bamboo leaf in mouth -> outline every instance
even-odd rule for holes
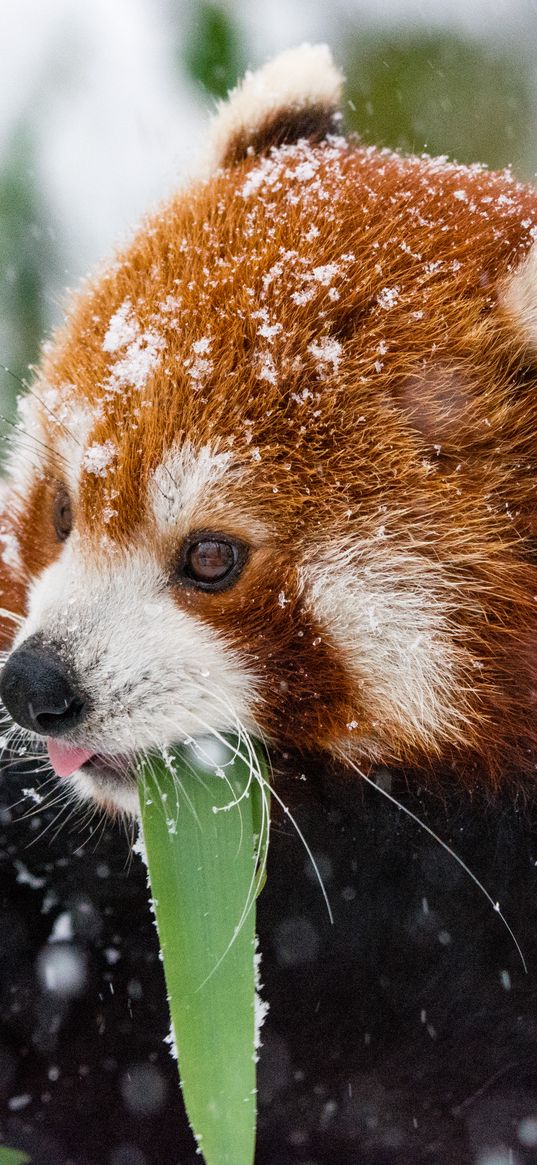
[[[163,960],[172,1023],[171,1036],[177,1050],[184,1101],[189,1120],[206,1165],[252,1165],[255,1149],[256,1124],[256,952],[255,899],[264,883],[269,829],[269,808],[263,747],[248,740],[228,737],[210,741],[205,738],[148,759],[141,768],[139,784],[143,845]],[[267,1006],[263,1003],[257,1012],[261,1016]]]

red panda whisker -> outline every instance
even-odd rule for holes
[[[26,848],[30,849],[45,837],[45,836],[59,820],[64,811],[72,809],[73,803],[72,796],[69,796],[69,790],[65,788],[63,798],[59,798],[65,802],[58,812],[37,835],[32,841],[28,842]],[[70,820],[70,813],[67,819]],[[58,836],[56,832],[55,837]]]
[[[42,754],[27,754],[24,759],[30,763],[39,762],[35,768],[27,770],[20,770],[21,777],[25,777],[46,771],[51,768],[47,757]],[[8,761],[2,768],[7,768],[12,764],[16,764],[20,767],[21,761],[16,759],[13,761]]]
[[[37,795],[41,800],[34,808],[26,810],[21,816],[21,820],[25,820],[30,817],[38,814],[48,807],[46,803],[46,798],[50,795],[54,795],[58,788],[58,780],[55,774],[46,779],[36,790],[32,790],[31,792]],[[25,789],[22,796],[9,807],[15,810],[18,806],[26,803],[30,795],[30,790]],[[33,771],[27,774],[28,776],[33,775]],[[52,785],[52,789],[46,787]],[[60,786],[64,792],[63,786]],[[46,771],[45,769],[40,771]]]
[[[54,843],[60,834],[75,817],[75,820],[80,813],[81,807],[80,802],[76,799],[70,798],[66,808],[70,807],[70,811],[63,820],[60,815],[53,824],[56,826],[51,836],[51,842]],[[77,822],[77,828],[84,828],[88,820],[91,821],[95,815],[99,812],[99,806],[91,804],[92,816],[88,819],[86,808],[82,820],[79,815]]]
[[[334,917],[326,889],[318,866],[316,862],[312,851],[296,820],[291,812],[277,792],[273,785],[265,782],[271,794],[280,806],[284,814],[291,823],[303,845],[310,861],[322,893],[326,907],[330,923],[334,925]]]
[[[52,418],[57,425],[61,427],[69,438],[81,448],[81,443],[63,421],[60,420],[55,413],[38,395],[34,390],[28,388],[28,395],[32,396],[47,412]]]
[[[99,805],[95,805],[93,815],[82,819],[80,828],[90,831],[90,839],[94,842],[93,849],[93,853],[96,853],[102,841],[108,822],[108,815],[104,806]],[[70,828],[70,835],[74,832],[75,826],[78,830],[78,824]],[[93,828],[93,822],[95,817],[99,817],[97,824]],[[115,821],[119,816],[119,810],[114,816]]]
[[[294,828],[306,851],[320,886],[331,924],[334,922],[333,913],[325,886],[321,874],[310,847],[296,820],[288,807],[276,791],[273,785],[263,777],[256,762],[256,770],[254,774],[261,787],[266,786],[269,790]],[[238,726],[238,718],[223,696],[205,689],[210,695],[217,699],[227,707]],[[255,754],[250,746],[249,755],[246,759],[242,753],[238,753],[241,758],[251,765]],[[226,744],[225,738],[213,728],[212,733],[220,742]],[[249,734],[245,731],[245,737],[250,740]],[[194,714],[196,719],[201,719]]]
[[[80,814],[77,823],[77,828],[84,829],[88,828],[92,821],[99,813],[103,813],[103,821],[105,825],[107,813],[105,807],[95,800],[88,800],[78,795],[76,785],[68,783],[66,787],[66,796],[69,802],[72,806],[72,811],[65,820],[61,822],[56,833],[54,835],[54,840],[62,829],[72,820],[76,813]],[[114,817],[116,816],[115,807],[114,809]]]
[[[3,434],[2,439],[8,444],[16,444],[18,448],[24,446],[18,446],[21,432],[24,437],[35,445],[43,449],[54,458],[69,465],[69,461],[65,456],[48,444],[39,439],[36,435],[21,428],[20,422],[16,422],[0,413],[0,421],[14,429],[18,436],[16,442],[14,437],[8,434]]]
[[[49,790],[47,795],[47,799],[43,798],[43,803],[33,809],[21,814],[20,821],[27,821],[51,809],[56,805],[73,799],[69,797],[69,790],[62,786],[56,796],[51,800],[48,798],[53,796],[54,790]]]
[[[15,373],[6,365],[0,365],[0,370],[4,371],[7,374],[19,384],[19,386],[26,390],[28,386],[26,381]]]
[[[169,764],[169,770],[175,786],[184,797],[191,811],[192,815],[198,826],[200,825],[197,813],[196,812],[195,807],[187,791],[185,784],[178,775],[175,764]],[[166,758],[164,754],[168,750],[164,750],[160,753],[166,761]],[[149,764],[152,770],[152,763]]]
[[[150,754],[146,758],[146,762],[151,772],[152,777],[159,796],[164,815],[166,816],[166,799],[160,784],[158,771],[153,766],[153,760]]]
[[[127,850],[123,867],[123,872],[130,873],[134,858],[134,849],[136,838],[136,832],[138,820],[137,818],[120,809],[118,817],[118,822],[125,837],[127,844]]]
[[[6,750],[11,751],[20,744],[27,743],[29,739],[30,735],[27,730],[14,723],[9,716],[9,720],[4,720],[2,724],[9,723],[9,726],[4,736],[2,753]]]
[[[39,473],[42,472],[42,465],[38,462],[31,459],[28,455],[35,452],[34,448],[26,445],[18,439],[15,443],[13,438],[6,434],[0,434],[0,441],[8,446],[12,446],[17,449],[17,454],[20,458],[21,464],[25,458],[27,464]]]
[[[98,804],[93,802],[87,803],[83,806],[80,802],[75,800],[71,814],[64,821],[60,823],[56,832],[53,836],[53,841],[65,826],[66,827],[75,815],[76,809],[80,811],[81,816],[76,820],[69,831],[70,835],[76,830],[81,832],[88,831],[89,835],[88,841],[92,841],[94,837],[95,831],[102,823],[103,808]],[[93,850],[94,854],[100,839],[97,837],[97,843]],[[98,823],[94,829],[93,825],[96,818]]]
[[[55,794],[57,787],[57,782],[54,783],[54,787],[43,792],[42,790],[50,783],[50,778],[37,789],[25,789],[23,796],[13,803],[10,807],[15,810],[19,805],[26,803],[31,794],[33,800],[38,800],[38,804],[31,809],[29,808],[22,813],[20,819],[26,820],[43,812],[48,807],[47,800],[47,796]],[[47,770],[44,768],[31,770],[22,775],[28,777],[38,776]],[[5,768],[9,769],[9,763]]]
[[[162,467],[170,479],[171,482],[175,489],[179,491],[179,486],[177,481],[174,478],[168,466],[163,461]]]
[[[152,483],[164,499],[168,502],[172,502],[173,499],[168,495],[167,495],[157,481],[155,475],[153,478],[153,483]]]
[[[16,801],[10,804],[10,808],[15,808],[19,805],[25,803],[31,794],[41,795],[45,787],[52,782],[57,782],[56,774],[50,775],[50,765],[47,758],[37,756],[29,759],[44,762],[36,768],[20,774],[24,777],[29,777],[49,771],[49,775],[45,781],[41,783],[37,790],[30,790],[27,788],[22,789],[22,796]],[[2,768],[4,772],[12,766],[21,764],[19,760],[15,759],[11,761],[2,762]]]
[[[42,737],[41,739],[34,733],[14,722],[4,705],[0,705],[0,711],[5,712],[5,718],[2,723],[9,723],[9,727],[5,735],[4,743],[11,747],[14,740],[21,744],[28,744],[31,742],[35,744],[42,743]]]
[[[344,764],[350,767],[369,785],[380,793],[392,804],[411,819],[448,853],[480,890],[500,919],[513,941],[522,964],[525,973],[528,974],[528,966],[520,944],[515,934],[500,908],[499,903],[494,901],[490,893],[471,869],[455,850],[445,841],[425,822],[381,785],[378,784],[358,767],[343,751],[338,749],[339,754]]]

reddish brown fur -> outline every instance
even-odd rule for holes
[[[92,441],[120,443],[113,483],[119,513],[105,526],[108,537],[123,545],[142,536],[146,483],[174,440],[230,449],[245,475],[214,488],[198,528],[222,515],[244,515],[267,529],[236,588],[216,596],[178,589],[176,600],[218,629],[259,664],[266,690],[260,725],[274,738],[312,749],[330,748],[356,710],[369,731],[368,675],[358,691],[328,634],[305,612],[291,565],[318,538],[370,538],[379,529],[379,506],[385,507],[386,537],[442,567],[457,599],[452,630],[481,664],[466,676],[459,695],[469,722],[457,741],[440,739],[425,757],[408,729],[392,742],[385,760],[422,764],[455,756],[460,769],[473,773],[476,760],[491,782],[518,767],[533,771],[537,758],[537,568],[535,561],[537,454],[536,363],[497,302],[499,282],[525,257],[537,222],[537,194],[506,175],[406,158],[332,141],[280,151],[283,178],[245,198],[240,193],[263,160],[248,156],[182,196],[149,221],[117,264],[79,297],[42,368],[41,382],[54,386],[75,385],[76,399],[97,403],[115,360],[102,347],[112,314],[129,298],[143,327],[158,327],[166,342],[164,358],[143,392],[117,393],[92,431]],[[56,552],[51,521],[50,489],[46,479],[36,485],[18,524],[27,576],[34,577]],[[97,545],[103,531],[102,510],[109,500],[110,480],[85,473],[76,520],[84,541]],[[210,333],[212,372],[193,386],[184,362],[192,359],[192,344]],[[323,367],[308,349],[325,336],[344,345],[340,367]],[[310,279],[312,270],[335,262],[340,268],[329,284]],[[259,336],[262,308],[270,324],[283,324],[270,342]],[[315,179],[298,181],[293,168],[315,159]],[[22,609],[23,597],[6,583],[5,605]],[[276,382],[259,376],[267,353],[273,360]],[[160,554],[170,568],[176,548],[162,544]],[[289,600],[283,608],[277,601],[284,573]],[[168,314],[161,308],[169,296],[181,302]],[[291,296],[311,292],[313,297],[299,304]]]
[[[321,105],[314,105],[287,111],[279,110],[254,130],[243,129],[232,138],[228,145],[221,163],[224,168],[234,166],[249,157],[263,154],[271,148],[305,139],[311,142],[320,142],[337,129],[341,116],[330,109],[326,109]]]

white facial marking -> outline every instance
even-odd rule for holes
[[[42,410],[33,396],[19,397],[17,408],[17,424],[19,431],[14,439],[6,465],[5,472],[10,484],[14,486],[16,493],[12,503],[21,513],[24,508],[24,501],[27,497],[36,478],[41,476],[46,459],[47,435]]]
[[[112,790],[105,790],[105,796],[109,806],[113,804],[120,812],[132,817],[138,816],[139,810],[139,800],[136,786],[133,782],[124,786],[117,782]],[[68,781],[73,796],[82,803],[95,800],[96,793],[103,792],[102,788],[97,790],[93,778],[83,770],[79,770],[67,778],[62,779]]]
[[[208,445],[197,450],[187,442],[171,448],[155,471],[149,484],[149,502],[153,516],[161,532],[165,533],[180,520],[186,525],[196,525],[196,515],[204,500],[204,496],[209,487],[230,475],[236,476],[238,471],[231,467],[232,456],[229,451],[219,452]]]
[[[377,705],[380,734],[385,726],[416,738],[424,745],[439,737],[460,738],[460,699],[455,698],[464,665],[469,666],[469,655],[454,639],[449,605],[438,569],[417,554],[400,551],[389,545],[384,550],[378,537],[357,545],[330,545],[321,549],[312,561],[301,568],[307,603],[339,647],[349,669],[364,685],[369,697]],[[358,731],[359,723],[352,722],[354,733],[351,743],[363,747]]]
[[[21,510],[34,482],[43,474],[47,459],[47,452],[56,454],[49,459],[52,472],[63,481],[73,496],[77,494],[82,465],[90,432],[102,415],[102,405],[91,405],[77,399],[75,387],[69,384],[57,389],[41,383],[36,387],[35,394],[20,398],[18,408],[21,425],[21,433],[7,468],[8,475],[23,500]]]

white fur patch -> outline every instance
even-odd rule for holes
[[[89,436],[100,418],[102,410],[100,406],[91,406],[86,402],[78,400],[75,395],[71,394],[60,399],[54,418],[49,418],[49,427],[54,433],[54,443],[60,457],[59,470],[67,487],[73,498],[77,497],[81,473]]]
[[[6,469],[8,478],[14,487],[14,499],[10,494],[10,503],[22,513],[32,487],[43,474],[45,466],[60,480],[64,482],[73,498],[77,497],[82,470],[98,476],[104,476],[113,471],[117,449],[110,440],[102,444],[88,444],[91,433],[103,414],[102,401],[92,405],[79,399],[74,385],[68,384],[59,388],[42,383],[36,386],[35,392],[19,399],[20,432],[17,436]]]
[[[133,781],[129,786],[118,783],[114,785],[113,791],[107,789],[105,797],[107,804],[113,803],[116,809],[130,817],[136,817],[139,812],[139,799],[136,786]],[[61,780],[67,780],[75,799],[81,802],[94,801],[99,799],[99,791],[102,795],[102,789],[97,790],[93,778],[83,770],[79,770],[67,778]]]
[[[504,281],[499,293],[499,303],[515,326],[521,340],[533,349],[537,349],[537,243],[534,243],[529,252],[516,271]]]
[[[232,456],[229,451],[220,452],[208,445],[196,450],[190,442],[174,445],[154,472],[149,484],[149,502],[153,516],[161,532],[166,533],[180,521],[187,527],[196,522],[196,514],[203,502],[206,491],[226,475],[237,472],[230,469]]]
[[[41,475],[46,458],[45,447],[47,443],[47,434],[42,410],[34,396],[28,395],[19,398],[17,409],[17,426],[19,431],[14,438],[5,469],[7,479],[14,488],[15,496],[12,503],[21,510],[35,479]]]
[[[98,561],[87,559],[75,530],[58,559],[29,590],[29,615],[14,644],[18,646],[28,637],[38,632],[55,644],[64,658],[71,664],[90,703],[90,711],[78,730],[65,737],[70,743],[108,755],[123,755],[150,751],[206,733],[233,730],[237,718],[252,732],[257,685],[243,657],[210,627],[181,610],[173,600],[166,581],[149,551],[101,553]],[[125,793],[113,787],[108,796],[125,809]]]
[[[305,109],[316,106],[336,111],[340,103],[343,78],[333,61],[329,48],[324,44],[313,45],[304,44],[296,48],[285,50],[254,73],[249,70],[240,83],[220,105],[212,125],[210,145],[212,166],[220,165],[228,150],[230,143],[239,135],[253,133],[280,111]]]
[[[307,603],[341,651],[349,670],[364,687],[368,705],[376,708],[379,737],[382,741],[386,729],[414,738],[425,744],[460,736],[460,698],[455,698],[464,663],[468,664],[467,652],[455,642],[448,601],[441,598],[445,591],[438,569],[418,555],[398,550],[388,543],[383,549],[382,537],[375,537],[358,545],[328,546],[319,551],[314,560],[302,567],[301,572]],[[348,725],[350,736],[354,732],[357,746],[364,747],[358,719]]]
[[[7,475],[20,499],[19,506],[22,513],[27,498],[34,483],[42,475],[47,462],[59,480],[63,480],[73,496],[77,494],[82,464],[89,435],[100,417],[101,410],[99,406],[90,407],[87,403],[78,401],[74,386],[67,385],[60,389],[51,387],[46,384],[38,384],[34,393],[20,398],[18,405],[20,424],[20,433],[15,440],[13,450],[6,468]]]

